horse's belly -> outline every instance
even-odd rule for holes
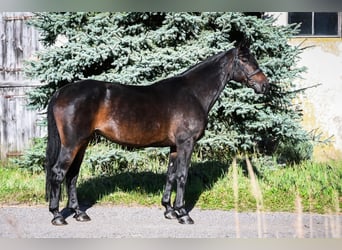
[[[170,146],[174,145],[172,138],[170,138],[168,131],[158,123],[154,122],[149,124],[117,124],[113,123],[109,126],[97,129],[99,133],[112,141],[122,145],[136,147],[161,146]]]

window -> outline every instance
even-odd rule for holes
[[[298,36],[341,36],[341,14],[338,12],[289,12],[288,17],[288,24],[295,23],[301,23],[300,31]]]

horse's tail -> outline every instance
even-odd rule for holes
[[[48,136],[46,154],[45,173],[46,171],[46,191],[45,198],[47,202],[50,198],[51,184],[52,172],[52,168],[55,164],[58,158],[59,152],[60,154],[61,142],[60,137],[58,132],[55,118],[53,112],[53,108],[55,104],[56,99],[54,95],[49,103],[47,112],[48,128]]]

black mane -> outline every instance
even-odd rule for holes
[[[186,70],[179,74],[179,76],[183,76],[193,71],[195,71],[202,68],[203,67],[207,66],[208,64],[212,64],[220,61],[223,56],[224,58],[227,54],[231,53],[234,48],[227,51],[220,52],[216,54],[209,57],[203,61],[196,64],[192,66]]]

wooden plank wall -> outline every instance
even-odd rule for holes
[[[45,128],[36,124],[44,117],[34,110],[28,110],[27,104],[26,91],[27,91],[34,87],[30,85],[26,86],[9,86],[5,88],[0,87],[0,112],[1,116],[0,127],[0,157],[2,160],[8,157],[21,155],[24,149],[26,149],[30,144],[32,138],[44,136],[45,132]]]
[[[42,45],[39,41],[39,32],[26,24],[26,20],[32,17],[33,14],[29,12],[0,12],[0,106],[0,160],[20,154],[30,145],[32,138],[42,136],[46,133],[44,128],[41,127],[36,123],[43,118],[37,111],[28,109],[27,104],[26,92],[31,89],[39,85],[40,83],[26,79],[23,72],[23,61],[32,57],[36,51],[42,49]]]

